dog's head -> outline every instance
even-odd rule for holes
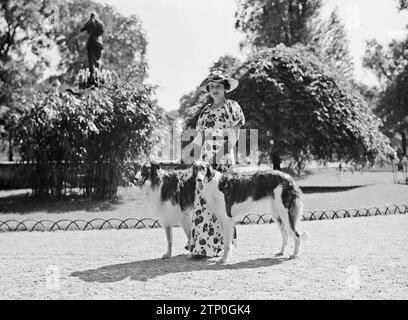
[[[198,186],[204,198],[208,198],[208,196],[218,190],[218,184],[220,179],[222,175],[219,171],[215,170],[208,162],[198,161],[193,164],[193,172],[195,173]]]
[[[143,164],[140,169],[137,173],[135,178],[136,182],[136,183],[139,187],[143,187],[144,186],[146,182],[150,182],[150,185],[155,185],[160,178],[159,174],[160,166],[157,164],[150,162]]]

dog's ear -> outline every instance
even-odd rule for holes
[[[196,177],[198,173],[198,165],[196,161],[194,161],[192,166],[193,172],[193,176]]]
[[[160,165],[156,163],[151,162],[151,170],[152,172],[156,172],[160,170]]]
[[[206,172],[206,176],[208,180],[208,182],[210,182],[214,176],[215,175],[215,171],[209,163],[207,166]]]

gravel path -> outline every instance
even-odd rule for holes
[[[180,227],[174,230],[174,257],[169,260],[159,260],[166,246],[164,231],[159,229],[91,231],[0,233],[0,299],[7,299],[408,299],[408,217],[403,215],[304,222],[300,227],[311,234],[311,241],[302,248],[300,257],[293,261],[271,257],[280,246],[280,236],[275,225],[262,225],[238,226],[238,244],[229,265],[217,266],[213,259],[197,261],[189,260],[183,248],[186,239]],[[292,251],[291,245],[287,252],[287,257]]]

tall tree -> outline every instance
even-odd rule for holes
[[[381,95],[376,112],[384,119],[385,124],[385,128],[388,132],[391,137],[396,133],[399,133],[401,137],[401,155],[407,155],[407,145],[408,135],[407,136],[408,123],[408,64],[403,71],[396,76],[395,80],[390,83]]]
[[[249,44],[255,47],[273,47],[281,43],[287,46],[291,46],[297,43],[306,44],[310,41],[312,21],[318,15],[322,0],[237,0],[237,6],[235,27],[246,35],[246,39],[244,45]]]
[[[236,13],[236,28],[245,33],[246,37],[242,47],[246,46],[252,48],[252,51],[266,47],[271,48],[281,43],[287,46],[291,46],[297,43],[308,46],[314,50],[317,54],[345,77],[350,80],[354,77],[354,70],[352,58],[349,49],[349,43],[344,25],[339,16],[337,7],[326,21],[320,17],[320,10],[323,3],[319,0],[238,0],[238,5]]]
[[[365,54],[363,60],[363,66],[373,72],[377,77],[382,87],[384,88],[395,80],[396,78],[408,64],[408,36],[404,41],[393,40],[385,47],[376,40],[374,39],[367,41]]]
[[[5,126],[8,115],[19,106],[18,100],[23,96],[23,92],[29,87],[34,85],[49,63],[44,53],[51,45],[50,30],[52,30],[52,25],[48,19],[53,15],[53,2],[49,0],[2,0],[0,6],[0,107],[7,111],[2,113],[0,121],[0,125]],[[7,138],[9,143],[9,161],[13,160],[12,143],[12,135],[8,133],[2,138]]]
[[[349,48],[349,42],[344,24],[341,19],[338,12],[338,8],[335,8],[327,20],[315,19],[314,22],[314,27],[312,31],[312,38],[307,46],[315,50],[316,54],[321,55],[324,59],[338,70],[344,78],[351,80],[354,76],[354,69],[353,60]]]
[[[348,83],[338,76],[337,72],[325,64],[308,49],[298,44],[290,48],[280,45],[270,49],[264,49],[251,56],[236,71],[240,76],[240,86],[231,93],[231,98],[238,101],[242,107],[247,120],[245,127],[259,129],[259,146],[261,151],[269,155],[275,168],[279,169],[283,159],[289,157],[297,162],[300,169],[305,161],[315,158],[330,161],[347,161],[362,163],[385,157],[393,152],[389,144],[389,139],[380,132],[381,120],[375,116],[360,95],[350,88]]]
[[[398,133],[401,137],[400,156],[407,155],[408,125],[408,99],[406,95],[408,82],[408,36],[402,40],[393,40],[386,46],[384,46],[374,39],[367,41],[366,50],[363,62],[364,67],[372,71],[377,77],[381,85],[382,92],[380,92],[377,106],[375,110],[384,120],[386,133],[391,137]],[[398,0],[398,10],[404,10],[408,9],[408,0]]]

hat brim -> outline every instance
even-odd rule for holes
[[[230,86],[230,89],[225,92],[228,93],[234,90],[238,87],[239,83],[239,81],[233,78],[226,78],[222,80],[215,80],[217,81],[205,79],[200,85],[199,88],[202,91],[207,92],[207,90],[206,88],[210,83],[215,82],[219,82],[225,80],[227,80]]]

